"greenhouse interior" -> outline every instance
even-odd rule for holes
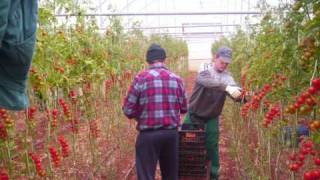
[[[0,7],[0,180],[52,179],[57,180],[225,180],[320,180],[320,0],[314,0],[92,0],[1,0]]]

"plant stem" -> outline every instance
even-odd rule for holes
[[[13,171],[13,169],[11,161],[12,159],[11,158],[11,154],[8,139],[6,142],[5,140],[6,150],[7,158],[8,162],[6,163],[8,163],[9,177],[13,177],[13,173],[12,175]]]

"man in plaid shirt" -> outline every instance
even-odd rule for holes
[[[125,115],[129,118],[137,120],[137,129],[139,132],[136,142],[136,165],[138,180],[153,180],[155,177],[155,172],[158,159],[159,161],[162,178],[168,180],[174,180],[178,179],[178,134],[177,129],[180,124],[180,113],[187,113],[187,100],[185,90],[181,78],[168,70],[163,63],[166,57],[165,50],[160,46],[156,44],[152,44],[149,48],[146,55],[146,59],[149,65],[148,69],[136,75],[130,87],[127,97],[126,97],[122,108]]]

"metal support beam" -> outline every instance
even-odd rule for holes
[[[210,35],[225,34],[230,34],[235,32],[190,32],[184,33],[174,32],[170,33],[172,32],[164,32],[162,33],[151,33],[149,34],[154,34],[169,35],[181,35],[185,36],[194,35]]]
[[[123,28],[126,29],[164,29],[181,28],[191,28],[208,27],[217,27],[234,26],[242,26],[239,24],[214,24],[210,25],[198,25],[182,26],[162,26],[146,27],[139,27]]]
[[[94,13],[82,14],[81,13],[77,14],[56,14],[55,16],[59,17],[72,16],[176,16],[195,15],[259,15],[262,13],[260,12],[172,12],[160,13],[156,12],[158,13],[102,13],[98,14]]]

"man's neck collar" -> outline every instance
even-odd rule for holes
[[[162,62],[154,62],[156,63],[149,64],[149,68],[156,68],[165,67],[165,64]]]

